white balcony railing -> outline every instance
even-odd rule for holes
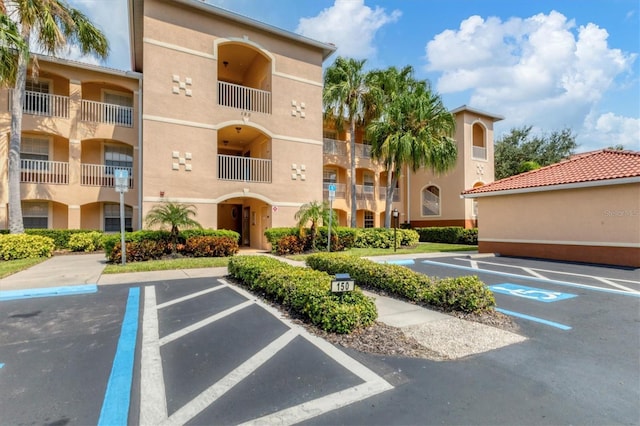
[[[371,157],[371,145],[363,144],[357,144],[356,142],[355,147],[356,156],[357,158],[370,159]]]
[[[334,155],[346,157],[347,153],[347,146],[345,141],[335,140],[336,139],[323,138],[323,153],[326,155]]]
[[[67,162],[21,159],[21,182],[26,183],[53,184],[69,184],[69,167]]]
[[[344,183],[338,183],[324,182],[323,185],[324,198],[328,199],[329,184],[330,185],[334,185],[336,189],[335,190],[335,198],[339,199],[343,199],[346,198],[346,184]]]
[[[25,91],[22,100],[22,109],[25,114],[63,118],[69,118],[69,97],[29,91]],[[11,104],[12,96],[10,91],[10,106]]]
[[[486,160],[487,158],[487,151],[485,147],[475,146],[473,146],[472,153],[473,158],[475,159],[479,159]]]
[[[271,114],[271,93],[267,91],[252,88],[231,83],[218,81],[218,104],[220,105],[243,110],[269,114]]]
[[[272,165],[270,159],[243,157],[227,155],[218,155],[218,179],[222,180],[265,183],[270,183],[272,180]]]
[[[372,185],[356,185],[356,199],[359,200],[373,200],[374,198],[374,186]]]
[[[82,108],[81,117],[82,121],[87,121],[107,124],[125,127],[133,127],[133,108],[129,107],[106,103],[87,100],[82,100]]]
[[[128,170],[129,178],[129,188],[133,188],[133,169],[130,167],[120,167],[95,164],[81,164],[81,185],[88,186],[115,187],[114,170],[117,169],[123,169]]]
[[[379,199],[384,200],[386,199],[387,191],[387,187],[385,186],[380,186],[379,189]],[[400,191],[398,187],[394,192],[393,198],[392,202],[396,202],[400,201]]]

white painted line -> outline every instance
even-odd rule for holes
[[[478,262],[474,260],[470,260],[469,263],[470,261],[470,266],[474,269],[478,269]]]
[[[204,391],[195,398],[178,410],[162,423],[162,425],[183,425],[196,416],[228,391],[255,371],[287,345],[299,334],[293,330],[289,330],[232,371],[219,381]]]
[[[544,279],[547,279],[547,277],[543,276],[543,275],[536,272],[532,269],[530,268],[522,267],[522,270],[528,273],[533,276]]]
[[[295,424],[343,407],[370,397],[393,388],[390,384],[380,378],[379,380],[365,383],[307,402],[240,424],[243,425],[272,425],[279,424],[286,425]]]
[[[140,398],[140,413],[139,424],[144,425],[157,425],[168,416],[163,370],[158,335],[158,313],[156,305],[156,295],[154,286],[145,286],[144,311],[142,330]]]
[[[255,303],[251,301],[246,301],[232,307],[189,326],[161,338],[158,345],[162,346],[188,334],[212,323],[220,319],[232,314]]]
[[[227,285],[221,285],[211,288],[210,288],[194,293],[175,299],[157,305],[157,309],[162,309],[169,306],[185,301],[202,296],[203,295],[228,287]]]
[[[631,292],[638,293],[638,291],[622,285],[616,283],[607,279],[600,277],[592,277],[599,281],[617,288]]]

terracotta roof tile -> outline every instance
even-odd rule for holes
[[[640,152],[604,149],[575,155],[568,159],[542,168],[506,178],[475,188],[464,191],[463,194],[474,194],[550,186],[635,177],[640,177]]]

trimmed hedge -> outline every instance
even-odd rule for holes
[[[430,242],[456,244],[478,245],[478,228],[468,229],[456,226],[451,226],[449,227],[431,227],[415,228],[419,235],[419,242]]]
[[[354,247],[365,248],[394,248],[394,237],[396,242],[396,247],[407,246],[413,246],[419,243],[419,234],[415,230],[405,229],[375,228],[367,228],[363,229],[360,229],[355,238]]]
[[[230,259],[228,266],[229,275],[243,282],[250,290],[264,292],[266,297],[290,309],[325,331],[344,334],[349,333],[356,329],[371,325],[377,319],[377,311],[374,302],[363,294],[359,288],[347,293],[331,293],[330,288],[331,277],[327,273],[289,265],[276,259],[264,256],[238,256]]]
[[[5,235],[0,235],[0,259],[5,260],[13,260],[30,258],[51,257],[55,247],[54,239],[45,236],[21,234],[7,234]]]
[[[428,304],[450,311],[476,312],[491,309],[495,306],[495,299],[492,292],[475,276],[442,279],[438,280],[413,271],[403,266],[387,264],[380,264],[372,261],[351,256],[329,253],[309,255],[306,259],[306,263],[310,268],[331,274],[342,273],[347,273],[359,284],[388,292],[416,302]]]
[[[95,231],[91,232],[75,233],[70,236],[68,243],[68,248],[72,251],[77,251],[92,252],[102,248],[102,239],[103,235],[102,232]]]

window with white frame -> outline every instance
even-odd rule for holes
[[[363,187],[364,193],[371,194],[373,194],[374,190],[374,174],[370,172],[365,172],[363,175]]]
[[[323,182],[325,186],[329,184],[333,184],[337,183],[337,169],[333,168],[326,168],[324,169],[323,170]]]
[[[23,109],[25,113],[29,114],[44,115],[48,115],[50,110],[50,100],[49,96],[50,90],[50,82],[45,80],[27,79],[25,83],[25,93],[23,101]]]
[[[131,170],[133,167],[133,151],[132,147],[125,145],[115,145],[105,144],[104,149],[104,163],[106,167],[106,174],[113,175],[113,170],[116,169],[127,168]]]
[[[48,229],[48,217],[49,203],[45,201],[29,201],[29,202],[22,202],[23,225],[25,229]]]
[[[374,226],[374,213],[370,211],[365,211],[364,214],[364,227],[367,228],[373,228]]]
[[[106,105],[104,113],[105,117],[104,118],[107,123],[117,124],[127,126],[132,126],[132,113],[133,99],[131,95],[129,94],[119,92],[103,91],[103,100]]]
[[[422,216],[438,216],[441,214],[440,193],[440,189],[434,185],[430,185],[423,189],[422,194]]]
[[[30,136],[23,136],[21,139],[21,145],[20,158],[24,160],[34,160],[49,161],[49,140],[46,138],[42,138]]]
[[[105,203],[103,207],[104,213],[104,232],[120,232],[120,205],[116,203]],[[125,206],[125,230],[132,231],[132,208],[128,206]]]

